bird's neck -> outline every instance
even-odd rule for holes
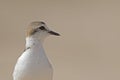
[[[42,46],[43,41],[37,38],[30,36],[32,37],[26,37],[26,48],[34,46],[38,46],[38,45]]]

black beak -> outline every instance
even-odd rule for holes
[[[60,34],[53,31],[51,31],[47,32],[51,34],[51,35],[60,36]]]

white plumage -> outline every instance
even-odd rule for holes
[[[33,22],[28,26],[30,26],[27,32],[26,43],[26,49],[22,54],[17,61],[13,74],[13,79],[16,80],[52,80],[53,75],[53,71],[52,66],[47,57],[45,53],[42,45],[44,40],[47,36],[51,34],[54,35],[59,36],[59,34],[48,29],[48,28],[44,22],[35,21],[37,22]]]

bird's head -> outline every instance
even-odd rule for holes
[[[32,37],[44,40],[47,36],[51,35],[60,36],[60,34],[53,31],[49,29],[45,23],[41,21],[36,21],[31,23],[30,23],[28,28],[27,31],[27,37]]]

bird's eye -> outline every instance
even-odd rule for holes
[[[42,26],[40,27],[39,28],[39,29],[44,30],[46,29],[44,28],[46,27]]]

